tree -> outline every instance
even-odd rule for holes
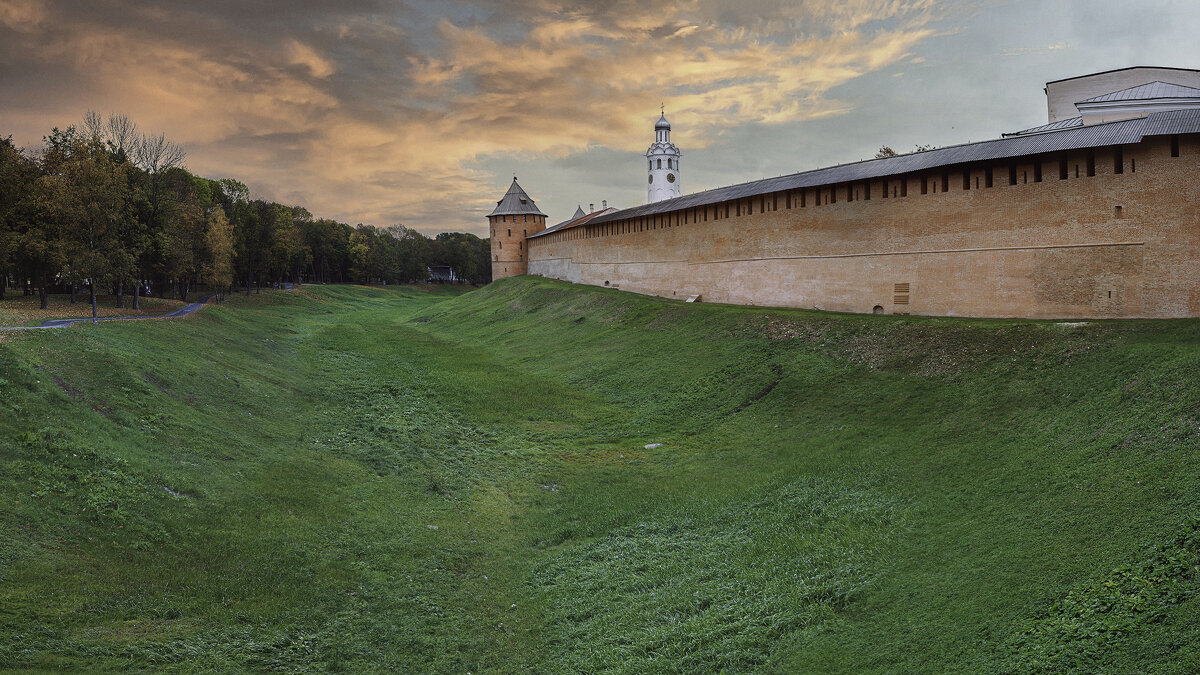
[[[98,317],[96,285],[121,277],[133,264],[132,255],[122,244],[120,234],[122,226],[131,215],[128,185],[124,178],[122,169],[98,138],[75,135],[55,173],[46,175],[52,202],[48,205],[61,234],[61,246],[57,251],[59,269],[67,270],[72,277],[89,282],[94,323]]]
[[[224,210],[218,205],[213,205],[207,216],[207,225],[204,240],[207,251],[207,260],[203,268],[204,278],[217,293],[218,301],[225,300],[225,290],[229,288],[233,280],[234,237],[232,224],[225,215]]]
[[[875,158],[885,158],[898,156],[897,152],[889,146],[883,145],[885,146],[881,146],[875,155]]]
[[[19,235],[27,226],[31,217],[31,196],[39,173],[36,163],[15,147],[10,136],[0,140],[0,300],[4,299],[9,276],[18,262]]]

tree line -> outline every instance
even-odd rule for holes
[[[11,136],[0,138],[0,302],[11,289],[40,294],[42,308],[48,308],[48,294],[89,290],[95,316],[96,294],[113,294],[118,307],[124,307],[128,295],[135,309],[142,294],[183,299],[200,289],[224,299],[227,293],[287,282],[409,283],[428,279],[427,266],[450,266],[459,279],[480,283],[490,281],[489,241],[467,233],[443,233],[431,238],[404,226],[351,225],[314,216],[304,208],[253,198],[245,184],[232,178],[212,179],[193,175],[182,165],[187,153],[163,135],[142,134],[126,115],[101,116],[90,111],[80,124],[50,131],[40,148],[26,150],[15,146]]]

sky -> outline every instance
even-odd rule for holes
[[[31,150],[53,128],[77,124],[87,110],[127,115],[145,132],[162,133],[187,151],[186,167],[200,176],[243,180],[255,197],[307,207],[315,216],[380,226],[401,224],[424,232],[465,231],[486,236],[486,216],[516,177],[553,223],[568,219],[578,205],[637,206],[646,200],[644,158],[662,104],[683,155],[680,179],[685,193],[868,158],[883,144],[901,151],[987,139],[1046,122],[1045,81],[1136,65],[1200,68],[1200,3],[1193,0],[739,0],[630,1],[480,0],[470,1],[324,0],[160,0],[0,0],[0,134]]]

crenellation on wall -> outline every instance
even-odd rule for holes
[[[530,273],[669,297],[699,294],[707,301],[807,307],[869,313],[877,306],[887,313],[1039,317],[1200,316],[1200,235],[1196,231],[1197,198],[1189,191],[1200,175],[1194,157],[1200,157],[1200,136],[1186,135],[1179,140],[1180,157],[1170,157],[1171,139],[1152,137],[1138,144],[1120,146],[1124,173],[1114,171],[1115,147],[1095,148],[1095,176],[1086,176],[1087,149],[1022,158],[1013,165],[1018,183],[1009,186],[1009,162],[994,162],[857,182],[776,192],[659,214],[617,220],[547,235],[531,241]],[[907,296],[891,293],[896,284],[909,284]],[[1060,178],[1064,156],[1068,178]],[[985,187],[989,168],[994,187]],[[885,184],[895,191],[882,198]]]

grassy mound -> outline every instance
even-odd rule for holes
[[[1200,549],[1193,520],[1200,511],[1200,321],[1058,323],[861,316],[682,303],[519,277],[464,294],[460,289],[322,287],[241,297],[181,321],[119,323],[9,336],[0,350],[0,583],[0,667],[130,671],[134,670],[698,671],[1195,671],[1200,668]]]

